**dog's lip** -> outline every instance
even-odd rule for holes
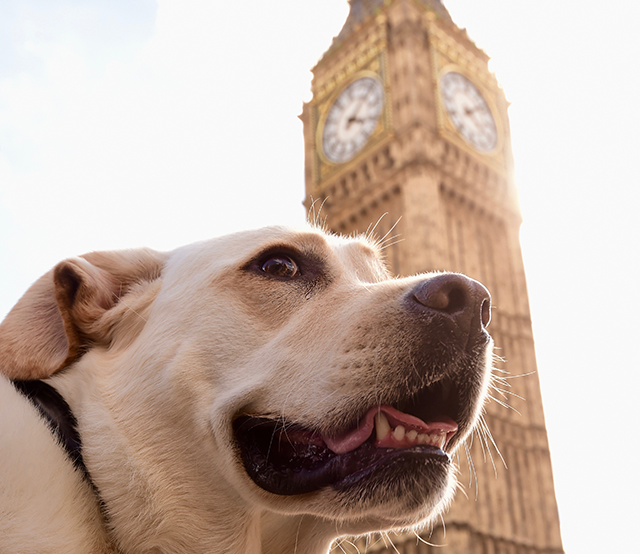
[[[358,424],[356,428],[337,435],[322,434],[322,439],[326,445],[333,453],[340,454],[350,452],[356,449],[369,439],[374,429],[375,424],[374,420],[377,414],[384,414],[392,428],[402,426],[406,432],[414,430],[419,434],[430,435],[435,434],[444,436],[444,443],[443,450],[458,429],[457,423],[447,416],[441,416],[427,423],[415,416],[400,411],[388,405],[380,405],[370,408]],[[394,447],[398,448],[412,446],[405,441],[394,440],[391,435],[377,440],[374,444],[379,447]]]
[[[353,450],[338,454],[328,447],[320,432],[274,418],[244,414],[234,419],[233,425],[238,451],[247,474],[260,488],[277,495],[298,495],[316,491],[326,486],[341,490],[359,486],[371,479],[385,480],[401,471],[407,469],[407,476],[433,470],[437,465],[441,469],[450,465],[451,461],[450,455],[435,443],[442,444],[442,436],[437,440],[417,444],[413,441],[396,441],[391,432],[381,441],[377,439],[377,425],[373,424],[371,436]],[[389,407],[375,407],[374,414],[380,412],[386,415]],[[355,445],[356,441],[347,437],[345,444]],[[355,433],[360,437],[363,431],[356,429]]]

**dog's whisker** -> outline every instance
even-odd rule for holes
[[[486,459],[487,455],[488,455],[494,470],[494,474],[497,479],[497,468],[495,464],[494,458],[491,452],[489,441],[487,435],[489,432],[487,427],[486,429],[486,422],[483,415],[481,415],[479,420],[477,429],[476,430],[482,450],[483,454],[483,462],[486,463]]]
[[[386,548],[386,541],[384,535],[384,534],[379,532],[375,534],[376,539],[371,545],[371,546],[375,546],[380,544],[381,542]]]
[[[400,216],[395,222],[384,236],[380,239],[379,244],[382,244],[389,236],[394,230],[399,223],[402,218],[402,216]]]
[[[320,230],[327,233],[326,216],[321,224],[320,217],[325,204],[328,200],[328,197],[325,197],[322,201],[320,207],[316,212],[316,205],[319,199],[314,199],[313,196],[309,196],[312,202],[308,212],[307,219],[308,224],[312,227]]]
[[[390,536],[388,531],[386,531],[380,534],[385,537],[384,543],[386,548],[389,548],[389,545],[397,554],[401,554],[398,550]],[[387,543],[388,540],[388,545]]]
[[[378,247],[382,247],[392,241],[401,237],[402,236],[400,233],[396,233],[392,234],[395,228],[399,224],[400,219],[398,219],[385,235],[376,242]]]
[[[355,549],[355,551],[359,553],[359,549],[357,545],[353,542],[347,538],[344,538],[342,542],[347,544],[351,546]]]
[[[532,371],[522,374],[513,374],[505,370],[500,369],[496,367],[492,367],[492,371],[497,372],[504,373],[504,376],[494,376],[497,378],[506,380],[517,379],[534,375],[538,372],[536,371]]]
[[[340,549],[344,554],[348,554],[344,548],[342,546],[343,539],[340,539],[334,543],[336,547]]]
[[[465,440],[464,446],[467,457],[470,473],[470,478],[469,487],[471,487],[472,483],[475,482],[475,498],[477,502],[479,489],[477,475],[475,467],[470,450],[470,447]]]
[[[276,424],[273,429],[270,440],[266,455],[266,459],[268,460],[270,456],[271,451],[273,444],[274,439],[278,428]]]
[[[386,244],[392,241],[397,239],[402,236],[400,233],[393,233],[394,229],[398,224],[400,220],[398,220],[389,230],[384,236],[375,241],[376,246],[380,248]]]
[[[440,513],[439,516],[440,519],[442,524],[443,534],[443,540],[446,539],[447,532],[446,531],[446,524],[442,513]]]
[[[380,250],[383,251],[392,246],[401,242],[405,241],[405,239],[403,238],[398,238],[398,240],[396,240],[393,242],[388,243],[383,245],[381,245]]]
[[[388,212],[384,212],[379,218],[373,226],[370,223],[365,234],[365,238],[369,241],[374,242],[372,237],[376,229],[382,220],[382,219],[388,215]]]
[[[399,234],[395,234],[389,236],[383,240],[379,241],[376,245],[382,250],[388,248],[391,244],[395,244],[395,243],[404,241],[405,239]]]
[[[511,388],[512,384],[505,379],[505,378],[493,375],[492,374],[490,381],[493,386],[498,386],[504,387]]]
[[[435,525],[434,523],[430,523],[429,528],[430,526],[428,539],[431,540],[432,537],[435,529]]]
[[[401,238],[401,234],[392,234],[394,235],[389,235],[382,239],[375,241],[374,244],[379,250],[383,250],[388,247],[390,242],[405,240]]]
[[[483,458],[483,463],[486,463],[487,459],[487,453],[485,449],[485,443],[482,434],[481,434],[479,429],[476,429],[474,433],[478,436],[478,442],[480,446],[482,452]]]
[[[489,439],[501,460],[505,468],[505,469],[509,469],[504,458],[494,439],[490,429],[484,417],[482,417],[479,422],[479,423],[485,434],[485,437]]]
[[[434,546],[436,545],[432,545],[422,537],[420,535],[417,531],[413,530],[412,531],[416,539],[416,544],[420,542],[421,542],[428,546]]]
[[[367,232],[365,234],[365,239],[376,247],[379,245],[381,239],[376,239],[374,236],[376,230],[380,224],[380,223],[385,217],[389,215],[389,212],[384,212],[378,219],[372,227],[371,223],[367,228]]]
[[[286,412],[286,405],[293,391],[290,391],[285,398],[282,407],[281,412],[281,416],[280,416],[282,428],[287,440],[292,447],[294,451],[296,451],[295,444],[291,440],[286,430],[289,425],[285,416]],[[282,433],[281,431],[280,440],[281,440]]]
[[[311,204],[309,208],[307,218],[307,222],[311,225],[315,226],[317,222],[317,216],[319,212],[316,211],[316,205],[319,199],[313,198],[312,194],[310,197],[311,201]]]
[[[466,487],[459,481],[457,481],[455,485],[457,492],[462,494],[465,498],[469,499],[469,498]]]
[[[521,400],[526,401],[525,398],[518,394],[511,391],[505,390],[499,387],[493,386],[495,385],[490,385],[490,388],[495,391],[501,395],[506,399],[507,395],[513,397],[517,398]]]
[[[497,398],[490,394],[487,394],[487,398],[488,398],[494,401],[500,405],[508,409],[512,410],[520,416],[522,416],[522,415],[519,411],[509,404]]]
[[[483,440],[486,444],[487,452],[491,461],[492,466],[494,471],[494,476],[497,480],[498,476],[497,467],[492,452],[491,454],[491,450],[488,437],[483,433]],[[497,450],[498,454],[501,458],[502,460],[502,457],[499,451]],[[503,459],[503,463],[504,465],[504,461]]]

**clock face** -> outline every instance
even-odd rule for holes
[[[322,132],[322,150],[327,159],[335,163],[345,162],[353,158],[363,147],[374,131],[376,127],[384,106],[384,92],[382,83],[376,77],[362,77],[351,83],[341,92],[329,111]]]
[[[475,85],[462,74],[452,71],[442,75],[440,82],[440,90],[443,102],[449,118],[454,126],[465,140],[481,152],[488,152],[496,148],[498,136],[496,123],[492,113],[484,97]]]

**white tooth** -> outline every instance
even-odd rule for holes
[[[406,435],[407,438],[411,441],[415,441],[418,434],[416,430],[410,430]]]
[[[389,423],[384,413],[380,412],[376,414],[374,419],[376,432],[376,437],[378,441],[382,440],[389,432],[391,428]]]
[[[427,439],[427,435],[423,434],[419,434],[417,437],[418,441],[418,443],[426,443]]]
[[[393,434],[396,440],[402,440],[404,437],[405,433],[405,429],[403,426],[399,425],[395,428]]]

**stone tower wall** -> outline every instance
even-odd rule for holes
[[[313,100],[304,106],[302,118],[305,127],[307,206],[324,204],[319,218],[331,229],[342,233],[365,232],[377,223],[374,235],[386,241],[385,255],[390,268],[399,275],[438,270],[462,272],[484,283],[492,293],[493,312],[490,330],[496,344],[495,385],[507,392],[493,390],[484,417],[498,449],[486,433],[478,432],[468,450],[459,454],[461,489],[443,523],[421,533],[421,540],[413,534],[388,538],[370,537],[366,551],[413,553],[438,551],[444,554],[563,553],[534,347],[525,277],[519,241],[520,214],[512,168],[507,101],[487,65],[488,57],[451,21],[441,3],[435,0],[397,0],[385,2],[351,0],[351,13],[343,30],[314,70]],[[386,88],[387,104],[379,131],[353,160],[335,166],[323,162],[317,155],[318,124],[333,95],[351,76],[364,68],[378,73]],[[452,64],[463,69],[490,99],[499,124],[500,144],[490,155],[482,155],[470,148],[447,126],[438,97],[438,74]],[[360,550],[365,552],[366,539],[357,540]]]

